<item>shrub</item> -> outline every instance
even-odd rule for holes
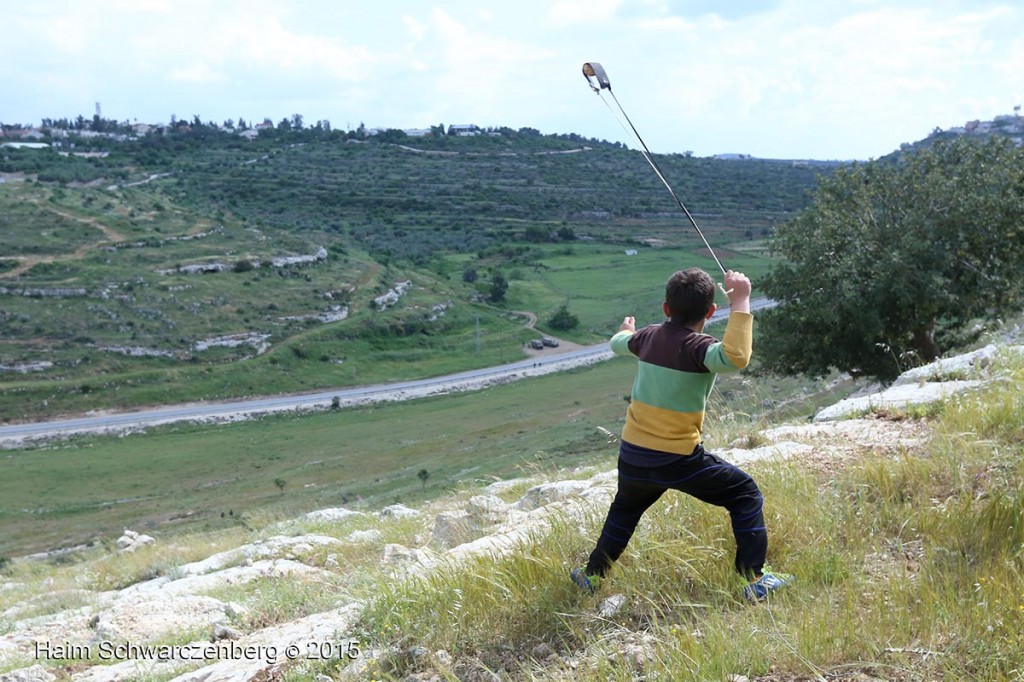
[[[547,322],[548,326],[555,330],[564,331],[573,329],[577,327],[579,323],[578,317],[568,311],[567,305],[562,305]]]

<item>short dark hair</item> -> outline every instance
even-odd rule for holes
[[[704,319],[714,303],[715,295],[715,285],[713,279],[704,271],[698,268],[691,268],[675,272],[668,280],[666,284],[666,302],[669,308],[672,321],[681,324],[691,324]]]

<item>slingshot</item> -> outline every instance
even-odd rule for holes
[[[646,144],[619,102],[612,89],[610,81],[601,64],[594,62],[583,63],[582,71],[591,89],[601,97],[601,90],[607,90],[611,96],[635,137],[643,148],[642,154],[683,212],[711,254],[725,277],[726,271],[695,220],[678,196],[665,177]],[[718,287],[726,296],[730,291],[726,291],[723,285],[719,282]],[[615,115],[607,101],[602,97],[603,101]]]

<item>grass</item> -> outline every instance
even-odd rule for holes
[[[780,569],[797,573],[797,583],[765,605],[751,606],[739,599],[737,580],[730,572],[732,546],[726,519],[719,511],[684,498],[666,499],[648,512],[629,549],[594,598],[578,593],[566,577],[569,568],[583,561],[602,520],[598,515],[585,520],[582,528],[565,522],[510,555],[402,584],[385,584],[363,615],[364,636],[387,654],[378,667],[377,679],[396,680],[420,671],[465,680],[492,670],[502,679],[560,680],[723,679],[735,674],[763,680],[842,679],[854,674],[888,680],[953,679],[1020,679],[1024,672],[1024,451],[1021,446],[1024,406],[1018,389],[1024,370],[1019,362],[999,388],[949,402],[933,420],[934,435],[923,452],[880,452],[839,469],[817,470],[794,463],[760,464],[753,468],[766,497],[772,541],[769,560]],[[458,654],[440,665],[435,656],[411,660],[399,653],[413,646]],[[597,615],[597,604],[614,593],[625,596],[625,607],[612,617]]]
[[[126,527],[149,534],[248,527],[325,507],[377,508],[396,501],[415,503],[482,481],[520,476],[525,472],[553,475],[596,456],[612,466],[611,447],[599,427],[618,433],[635,365],[628,360],[615,360],[589,368],[474,392],[394,404],[381,404],[306,415],[277,415],[231,425],[171,425],[124,437],[77,437],[61,443],[5,451],[0,463],[0,556],[11,556],[86,543],[110,543]],[[750,414],[767,414],[773,409],[766,397],[790,388],[791,381],[753,380],[734,375],[720,380],[711,410],[723,418],[708,425],[711,442],[726,443],[749,435]],[[424,487],[417,474],[424,468],[430,475]]]
[[[519,468],[547,462],[570,467],[605,444],[595,426],[613,427],[621,420],[632,364],[623,360],[567,375],[543,377],[502,387],[441,398],[355,408],[302,416],[273,416],[229,426],[178,425],[127,438],[79,438],[62,445],[6,451],[0,463],[0,556],[114,537],[128,524],[139,531],[214,528],[249,523],[252,515],[268,509],[281,516],[332,506],[379,507],[394,501],[416,502],[474,481],[518,475]],[[416,474],[423,468],[431,474],[424,487]],[[282,490],[275,485],[277,478],[286,483]]]
[[[579,342],[592,343],[604,339],[609,330],[614,331],[625,315],[635,315],[640,323],[660,321],[665,279],[676,270],[688,267],[701,267],[717,278],[721,277],[717,264],[708,256],[700,254],[696,238],[690,239],[689,235],[679,235],[678,239],[683,245],[670,248],[636,248],[636,255],[626,256],[624,246],[608,244],[575,244],[569,247],[548,247],[538,265],[528,271],[509,293],[509,307],[535,311],[538,315],[540,328],[563,303],[580,319],[579,327],[568,334],[556,332]],[[744,257],[730,261],[728,267],[745,272],[755,281],[766,272],[770,261],[764,258]]]

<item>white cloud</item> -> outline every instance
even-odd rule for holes
[[[556,27],[579,26],[590,26],[607,22],[614,18],[617,10],[622,4],[622,0],[559,0],[552,4],[545,14],[544,19],[547,24]]]
[[[206,63],[196,63],[189,66],[181,68],[175,68],[170,71],[168,75],[169,80],[196,83],[209,83],[222,82],[227,80],[226,74],[216,71]]]
[[[410,36],[414,42],[419,42],[423,40],[429,30],[427,25],[420,22],[410,15],[403,15],[402,22],[406,27]]]
[[[552,51],[537,45],[474,29],[456,20],[442,9],[434,8],[431,19],[434,34],[438,42],[438,64],[433,81],[436,93],[447,103],[454,96],[468,116],[486,116],[493,121],[501,114],[493,108],[504,101],[514,100],[527,84],[528,77],[542,64],[552,56]]]
[[[93,48],[97,26],[97,22],[92,17],[56,16],[37,24],[34,28],[47,43],[46,49],[73,55],[85,55]]]
[[[169,14],[173,11],[174,7],[168,0],[91,0],[92,3],[97,3],[103,13],[139,13],[162,14]],[[187,9],[183,5],[182,9]]]

